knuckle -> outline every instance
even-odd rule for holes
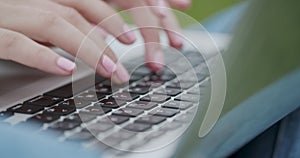
[[[73,8],[67,8],[69,7],[65,8],[64,9],[64,15],[66,18],[67,19],[72,22],[75,23],[79,22],[79,19],[80,15],[78,11]]]
[[[7,59],[11,59],[11,57],[14,56],[10,53],[8,53],[11,48],[16,46],[19,42],[21,39],[20,35],[19,37],[16,33],[14,33],[7,31],[1,31],[0,33],[1,49],[1,50],[5,50],[0,54],[2,54],[2,58]],[[8,51],[5,51],[6,50]]]
[[[38,66],[42,66],[40,64],[40,60],[43,59],[44,56],[46,51],[47,51],[46,48],[42,47],[38,47],[34,50],[34,54],[35,58],[32,60],[31,64],[33,65],[30,65],[34,67]]]
[[[41,19],[41,23],[42,27],[46,27],[44,28],[51,26],[49,27],[54,26],[55,26],[59,24],[61,22],[61,18],[55,14],[48,12],[41,12],[36,15],[40,18],[38,19]]]

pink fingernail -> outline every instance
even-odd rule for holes
[[[128,82],[130,77],[128,72],[123,65],[119,64],[118,68],[116,72],[117,76],[121,82]]]
[[[152,53],[151,56],[150,55],[147,61],[148,62],[147,64],[151,70],[155,72],[160,70],[163,69],[164,65],[164,55],[162,51],[157,51],[156,53]]]
[[[65,58],[61,57],[59,59],[58,57],[57,64],[58,66],[65,71],[71,72],[76,68],[76,64],[73,62]]]
[[[107,72],[112,73],[116,71],[116,65],[113,60],[106,55],[103,55],[102,64],[105,69]]]
[[[158,5],[157,10],[160,15],[160,16],[165,17],[167,13],[166,12],[166,7],[165,9],[166,5],[164,1],[165,0],[158,0],[157,5]]]
[[[181,36],[177,34],[174,34],[173,38],[174,36],[174,40],[172,42],[172,46],[174,46],[176,48],[181,48],[183,45],[183,40]]]
[[[155,64],[156,68],[160,70],[161,69],[163,68],[164,64],[164,53],[161,51],[157,51],[157,52],[153,54],[153,61]]]
[[[129,26],[125,24],[123,27],[125,37],[126,37],[128,41],[133,42],[137,39],[136,38],[134,34],[133,33],[132,31],[131,33]]]

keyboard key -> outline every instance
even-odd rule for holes
[[[88,76],[82,79],[78,80],[74,82],[63,86],[55,89],[44,94],[44,95],[49,96],[63,98],[69,98],[73,96],[74,93],[75,95],[87,89],[92,86],[101,82],[104,80],[103,78],[97,75],[95,76]],[[93,81],[92,78],[95,78],[95,82],[91,82]],[[73,90],[73,84],[75,88]]]
[[[153,92],[156,94],[162,94],[171,96],[175,96],[181,93],[182,91],[180,89],[170,88],[163,88],[159,89]]]
[[[183,89],[187,89],[193,86],[195,83],[191,82],[187,82],[181,81],[181,82],[177,80],[175,81],[173,81],[167,85],[167,88],[172,88]]]
[[[159,81],[164,82],[169,81],[175,78],[177,76],[173,74],[153,74],[149,76],[149,81]]]
[[[125,87],[126,86],[127,86],[126,82],[125,84],[117,84],[113,83],[109,80],[107,80],[99,84],[100,85],[110,87],[112,87],[112,92],[114,92],[121,88]]]
[[[74,141],[79,142],[88,141],[94,138],[95,137],[92,133],[87,130],[83,130],[81,131],[76,133],[70,136],[65,140],[70,141]]]
[[[185,56],[190,63],[193,67],[198,65],[202,63],[204,60],[201,54],[200,53],[196,54],[192,53],[194,54],[188,54]]]
[[[150,112],[151,115],[160,116],[167,117],[171,117],[177,114],[178,112],[179,114],[179,110],[172,109],[162,108],[157,108]]]
[[[30,100],[24,102],[24,104],[35,105],[44,107],[48,107],[56,104],[62,101],[63,101],[63,99],[55,97],[43,96],[40,96],[36,97]]]
[[[165,125],[161,127],[160,130],[166,131],[170,131],[175,130],[181,127],[182,125],[183,124],[175,121],[172,122],[167,124],[163,124]]]
[[[131,93],[133,94],[126,92],[119,92],[121,93],[117,93],[111,96],[111,97],[115,99],[122,100],[131,101],[137,98],[139,98],[137,97],[140,95],[136,94]]]
[[[81,124],[81,122],[73,121],[59,121],[61,122],[57,122],[48,128],[51,130],[55,130],[62,131],[71,130],[77,127]]]
[[[110,99],[105,99],[100,101],[97,103],[95,103],[95,105],[99,105],[99,106],[111,108],[118,108],[124,105],[125,105],[126,101],[122,100],[116,100],[112,98],[108,98]]]
[[[132,72],[132,74],[137,75],[144,76],[150,74],[151,74],[151,70],[149,69],[145,66],[142,66],[138,68]]]
[[[93,134],[97,135],[101,133],[105,132],[113,128],[115,126],[111,123],[97,122],[98,123],[94,123],[87,126],[85,130],[87,130],[91,132]]]
[[[100,84],[94,87],[96,88],[91,90],[94,92],[104,94],[111,94],[112,92],[111,86],[103,85]]]
[[[156,88],[161,86],[165,83],[162,81],[147,81],[143,80],[141,81],[140,81],[136,83],[136,87],[146,87],[150,89]]]
[[[173,62],[167,65],[171,68],[172,68],[173,71],[174,69],[174,73],[179,74],[184,73],[182,72],[186,72],[186,70],[191,68],[191,67],[188,61],[184,58],[180,58],[175,62]]]
[[[153,108],[159,105],[157,103],[149,102],[140,101],[136,101],[134,102],[129,104],[127,107],[139,109],[148,110]]]
[[[99,121],[102,122],[111,123],[112,122],[118,125],[123,123],[129,120],[129,117],[122,116],[112,115],[110,116],[106,117],[108,118],[103,118],[103,119]]]
[[[102,142],[103,142],[105,143],[102,143],[106,145],[110,147],[106,150],[110,151],[112,151],[108,149],[120,147],[118,146],[121,144],[122,140],[118,139],[116,139],[112,136],[114,135],[111,135],[109,136],[105,138],[104,138]],[[115,155],[117,154],[115,153],[114,153]]]
[[[131,138],[135,135],[135,133],[125,130],[118,130],[120,131],[113,133],[110,137],[109,135],[110,139],[115,139],[121,141],[127,140]]]
[[[189,94],[193,94],[198,95],[200,94],[200,87],[194,87],[190,89],[186,92]]]
[[[129,81],[131,83],[139,80],[143,78],[143,76],[139,75],[137,75],[131,74]]]
[[[183,75],[178,76],[177,80],[178,81],[174,80],[176,82],[180,81],[182,83],[197,83],[199,80],[198,79],[195,71],[189,71],[182,74]]]
[[[127,91],[134,94],[145,94],[149,92],[150,91],[148,87],[142,87],[138,86],[136,87],[130,87]]]
[[[162,130],[157,130],[159,131],[152,132],[145,137],[145,140],[149,141],[164,135],[166,132]]]
[[[28,119],[27,121],[33,122],[44,123],[50,123],[59,119],[61,117],[57,115],[55,115],[39,114],[37,115],[36,115]]]
[[[192,103],[188,102],[178,101],[170,101],[168,102],[163,105],[162,106],[162,107],[167,108],[178,109],[183,110],[187,109],[192,106]]]
[[[12,107],[7,110],[10,112],[16,113],[29,114],[33,114],[41,111],[45,108],[41,106],[31,105],[25,105],[19,104],[17,105]]]
[[[13,116],[13,112],[9,111],[4,111],[0,112],[0,121],[4,120],[12,116]]]
[[[130,124],[124,127],[124,129],[135,132],[143,132],[149,130],[151,127],[151,125],[147,124],[133,123],[131,124]]]
[[[120,109],[112,113],[112,115],[126,116],[129,117],[135,117],[143,113],[143,110],[131,108],[124,108]]]
[[[140,99],[141,101],[156,102],[161,103],[166,101],[170,99],[170,97],[165,95],[154,94],[150,94],[145,96]]]
[[[198,103],[199,101],[200,95],[185,94],[183,94],[179,96],[174,99],[180,101],[185,101],[189,102]]]
[[[81,111],[80,112],[72,115],[71,117],[75,117],[76,119],[76,116],[78,120],[79,119],[83,122],[87,122],[92,120],[96,118],[97,116],[98,115],[93,115],[87,112]]]
[[[181,115],[175,118],[175,121],[182,123],[187,123],[191,121],[192,121],[193,117],[192,116],[194,115],[188,114],[185,114]]]
[[[84,112],[88,114],[95,115],[104,115],[104,114],[109,112],[113,110],[111,108],[103,107],[99,106],[95,104],[95,105],[88,107],[82,110],[81,112]]]
[[[49,96],[63,98],[69,98],[73,96],[72,84],[71,83],[66,85],[53,90],[46,93],[43,95]]]
[[[94,115],[89,114],[81,112],[82,113],[75,113],[71,115],[64,119],[64,121],[77,122],[83,123],[87,122],[96,118],[96,116]]]
[[[158,124],[166,120],[166,118],[164,117],[155,116],[151,115],[145,115],[147,116],[143,116],[137,119],[135,122],[140,123],[146,124],[150,124],[155,125],[153,124]]]
[[[61,116],[70,114],[76,111],[76,108],[75,107],[63,106],[56,106],[49,109],[47,109],[42,113],[52,115],[57,115]]]
[[[97,101],[105,97],[106,96],[105,94],[90,92],[85,92],[81,94],[77,96],[76,95],[76,99],[84,100],[89,101]]]
[[[84,107],[85,107],[90,104],[90,101],[88,101],[80,99],[74,99],[76,100],[72,99],[70,99],[68,100],[63,102],[58,105],[59,106],[68,106],[75,107],[79,109],[83,108]]]

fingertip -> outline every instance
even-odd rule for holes
[[[150,54],[146,56],[146,62],[147,62],[146,64],[149,69],[154,72],[156,72],[163,69],[164,67],[164,53],[161,50],[157,51],[153,53],[148,53],[146,54]]]
[[[56,63],[58,67],[60,70],[60,72],[58,72],[59,74],[64,75],[71,75],[76,69],[76,64],[73,62],[63,57],[59,57],[56,61]]]
[[[173,6],[174,6],[179,9],[184,9],[182,10],[189,8],[190,7],[192,2],[190,1],[192,0],[170,0],[170,4]]]
[[[136,40],[136,38],[133,32],[131,31],[129,26],[125,24],[124,26],[123,24],[123,30],[124,32],[122,36],[124,36],[126,40],[123,40],[123,42],[127,44],[131,44],[135,42]]]
[[[161,64],[152,62],[150,62],[146,64],[149,69],[153,72],[157,72],[163,69],[165,67]]]
[[[130,77],[129,73],[128,72],[124,66],[120,63],[118,63],[118,66],[116,72],[116,76],[121,83],[125,83],[129,81]]]

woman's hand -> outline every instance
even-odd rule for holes
[[[86,36],[93,27],[92,24],[96,24],[100,23],[103,29],[117,38],[121,42],[127,44],[132,44],[135,40],[133,33],[129,32],[128,26],[125,24],[120,16],[115,16],[105,23],[101,22],[103,19],[116,14],[114,10],[103,1],[97,0],[80,1],[75,0],[0,0],[0,59],[12,60],[28,66],[42,70],[51,73],[61,75],[69,75],[75,70],[76,66],[73,62],[57,54],[50,49],[38,43],[49,43],[75,55],[79,49],[79,47],[84,39],[86,40],[81,47],[81,52],[78,57],[87,64],[93,68],[101,75],[105,77],[110,77],[114,71],[117,75],[113,79],[116,83],[126,82],[129,78],[128,73],[121,64],[116,64],[117,59],[112,51],[107,46],[100,33],[95,31],[85,39]],[[98,60],[100,55],[100,61]]]
[[[164,8],[169,6],[169,4],[174,7],[180,9],[185,9],[190,6],[191,0],[106,0],[106,2],[110,3],[115,6],[119,7],[120,9],[124,10],[128,9],[131,16],[137,25],[140,29],[141,34],[144,39],[145,45],[145,57],[148,67],[154,71],[159,70],[163,68],[164,60],[163,53],[159,44],[160,43],[159,32],[160,28],[164,29],[166,33],[169,40],[170,45],[175,48],[181,48],[183,44],[181,37],[176,34],[180,32],[180,28],[177,21],[175,16],[169,9]],[[151,7],[146,8],[150,5]]]

